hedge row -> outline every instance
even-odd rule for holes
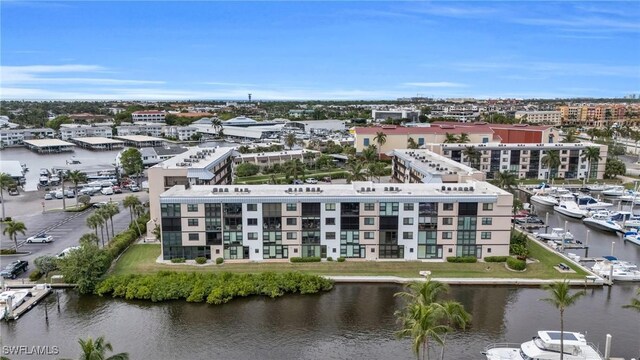
[[[333,285],[332,281],[316,275],[304,274],[298,272],[249,274],[223,273],[190,273],[163,271],[155,274],[145,275],[125,275],[111,276],[100,283],[96,288],[96,294],[103,296],[108,295],[129,299],[150,300],[154,302],[170,300],[184,299],[189,302],[201,302],[205,301],[210,304],[220,304],[225,303],[237,297],[244,297],[253,295],[266,296],[273,298],[289,293],[311,294],[332,289]]]
[[[114,259],[119,255],[130,245],[136,241],[139,237],[138,230],[143,237],[146,232],[146,225],[149,220],[149,214],[138,218],[132,223],[130,225],[128,229],[114,236],[108,244],[106,249],[110,256]],[[136,221],[138,224],[136,227]]]
[[[526,262],[522,260],[519,260],[515,258],[509,257],[507,260],[507,266],[511,269],[519,271],[525,270],[526,268]]]
[[[508,258],[507,256],[488,256],[490,257],[485,257],[484,260],[486,262],[506,262]]]
[[[321,262],[321,258],[319,257],[291,257],[290,260],[290,262],[295,263],[314,262]]]
[[[468,256],[463,256],[459,257],[457,256],[455,257],[447,257],[447,262],[456,263],[475,263],[477,262],[477,258],[476,257]]]

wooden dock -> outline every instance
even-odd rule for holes
[[[10,314],[7,319],[10,320],[17,320],[20,316],[28,311],[44,298],[49,295],[52,291],[51,287],[47,284],[39,284],[41,285],[34,286],[31,291],[31,296],[27,299]]]

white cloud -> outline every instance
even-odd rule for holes
[[[468,85],[460,83],[450,82],[409,82],[402,85],[406,86],[419,87],[442,88],[456,88],[467,87]]]
[[[456,70],[472,72],[483,71],[498,71],[503,72],[507,70],[519,70],[531,74],[538,74],[564,76],[572,76],[576,75],[585,76],[610,76],[633,77],[640,77],[640,66],[616,65],[611,65],[591,63],[575,63],[535,61],[520,61],[516,59],[509,62],[504,62],[498,61],[494,62],[488,61],[454,63],[448,68]]]
[[[256,84],[244,83],[223,82],[205,82],[202,84],[208,85],[223,86],[246,87],[253,86],[257,86]]]
[[[0,80],[4,86],[8,84],[15,85],[50,84],[71,84],[94,85],[131,85],[154,84],[163,84],[165,81],[136,80],[88,77],[52,77],[49,75],[62,74],[85,74],[107,73],[110,71],[106,68],[98,65],[66,64],[68,65],[38,65],[16,66],[0,66]]]

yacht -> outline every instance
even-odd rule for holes
[[[611,256],[606,256],[597,261],[592,267],[593,272],[602,277],[609,278],[614,281],[640,281],[640,271],[636,265],[628,262],[619,260],[615,257]]]
[[[19,290],[8,290],[0,293],[0,318],[4,318],[11,313],[19,306],[25,301],[26,297],[30,295],[30,291],[25,289]]]
[[[50,173],[48,169],[44,168],[41,168],[40,171],[40,176],[46,176],[48,177]]]
[[[635,230],[625,232],[623,238],[624,241],[628,241],[635,244],[640,246],[640,233],[639,235],[637,229],[633,229]]]
[[[620,201],[627,202],[635,202],[639,197],[640,199],[640,192],[631,190],[626,190],[619,198]]]
[[[578,196],[577,203],[580,209],[592,210],[605,209],[614,205],[612,203],[604,202],[598,200],[588,195]]]
[[[564,195],[560,197],[558,206],[554,206],[554,211],[566,216],[574,218],[581,219],[588,215],[588,210],[584,209],[581,209],[575,201],[574,195]]]
[[[610,186],[606,188],[602,191],[602,194],[606,196],[615,197],[621,196],[625,193],[625,189],[624,187],[619,185],[614,185],[616,186]]]
[[[587,342],[583,334],[576,332],[570,332],[550,331],[541,331],[531,340],[518,345],[506,343],[498,344],[493,344],[486,347],[483,353],[487,360],[502,360],[506,359],[519,360],[542,359],[560,359],[560,351],[564,351],[564,360],[604,360],[603,356],[593,344]],[[561,337],[563,340],[563,348],[561,348]]]
[[[534,235],[540,239],[546,240],[550,240],[557,241],[555,240],[566,241],[572,241],[574,238],[573,234],[572,234],[568,231],[566,231],[562,228],[553,228],[551,232],[552,233],[534,233]]]
[[[591,184],[586,186],[586,187],[589,191],[598,192],[603,191],[607,186],[602,184],[594,183],[596,184]]]
[[[622,226],[611,220],[608,213],[602,212],[598,212],[589,217],[585,218],[582,220],[585,225],[595,228],[602,231],[615,233],[619,232],[623,232]]]
[[[44,175],[43,175],[39,177],[39,185],[46,186],[49,184],[49,177]]]
[[[617,211],[610,215],[611,220],[615,221],[624,227],[635,228],[640,226],[640,216],[632,214],[632,212],[626,211]]]
[[[555,197],[548,195],[535,195],[531,196],[530,201],[541,205],[548,206],[554,206],[558,205],[558,201]]]

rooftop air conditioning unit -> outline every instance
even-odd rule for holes
[[[217,188],[213,188],[212,192],[215,193],[219,192],[218,191],[218,189]]]
[[[229,192],[229,190],[230,189],[226,188],[225,187],[224,192]]]
[[[470,187],[469,190],[470,191],[474,192],[472,191],[474,191],[474,187]]]
[[[287,192],[292,192],[292,188],[288,188]]]
[[[384,187],[384,191],[389,191],[389,188],[388,187]]]
[[[244,191],[248,193],[249,192],[249,188],[244,188]]]
[[[446,190],[446,186],[441,186],[441,191],[445,191]]]

